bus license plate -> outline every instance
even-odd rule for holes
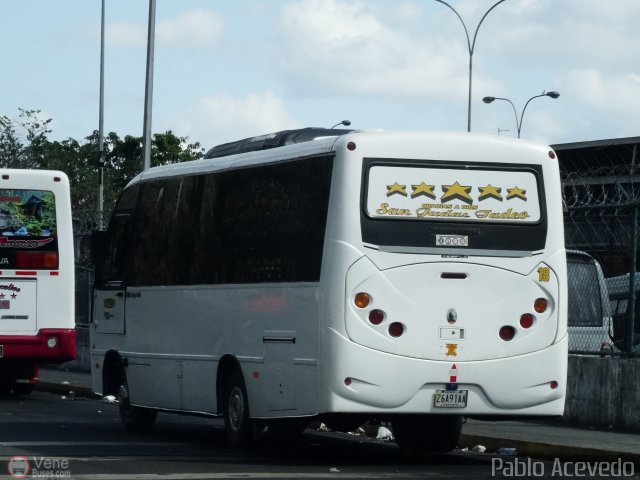
[[[445,408],[465,408],[467,405],[468,390],[458,390],[454,391],[446,390],[436,390],[434,397],[434,407]]]

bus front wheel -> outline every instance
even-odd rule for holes
[[[460,436],[462,425],[462,415],[425,415],[423,416],[410,416],[397,419],[392,421],[393,432],[399,447],[403,450],[415,455],[419,455],[424,453],[449,452],[456,447]]]
[[[227,440],[230,446],[236,448],[246,447],[252,443],[254,439],[254,427],[249,415],[249,408],[245,384],[242,374],[239,370],[235,369],[226,380],[225,384],[223,397],[224,401],[223,408],[225,429]]]
[[[139,407],[131,405],[129,395],[126,379],[119,387],[118,396],[119,409],[121,420],[126,430],[130,432],[145,432],[150,430],[154,425],[157,415],[157,410]]]

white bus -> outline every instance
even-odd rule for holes
[[[8,393],[12,388],[15,393],[26,394],[31,392],[37,376],[37,365],[43,363],[61,363],[75,358],[74,265],[72,222],[69,181],[66,175],[59,171],[0,169],[0,393]]]
[[[154,168],[137,175],[121,194],[105,236],[95,237],[97,271],[92,329],[92,373],[95,392],[120,396],[121,418],[128,429],[149,428],[159,410],[224,416],[229,443],[240,446],[251,440],[256,425],[278,420],[306,422],[321,419],[336,429],[353,428],[368,418],[391,421],[400,446],[415,451],[446,451],[455,448],[464,415],[562,415],[564,406],[567,364],[567,286],[559,171],[554,152],[546,146],[492,136],[415,132],[395,133],[301,129],[247,139],[213,148],[202,160]]]

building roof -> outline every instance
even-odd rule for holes
[[[586,148],[598,148],[611,146],[640,144],[640,135],[635,137],[630,137],[598,140],[568,143],[551,145],[552,148],[557,151]]]

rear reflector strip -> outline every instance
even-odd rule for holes
[[[58,270],[53,271],[47,270],[28,270],[30,271],[22,270],[10,271],[9,269],[4,271],[0,271],[0,277],[25,276],[59,276],[60,274]]]

